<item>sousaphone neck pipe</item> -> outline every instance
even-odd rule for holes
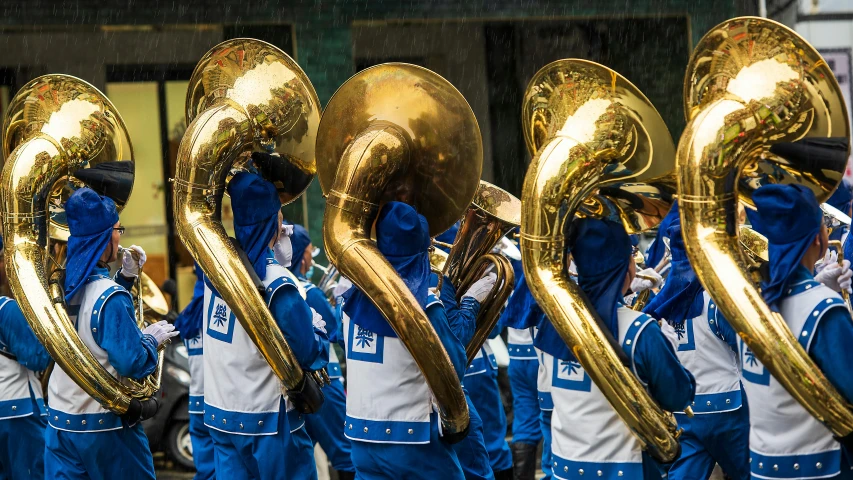
[[[254,136],[249,117],[243,109],[229,101],[224,100],[198,114],[188,127],[179,147],[174,185],[174,216],[178,235],[199,265],[204,266],[205,275],[230,307],[252,341],[267,361],[275,374],[288,389],[296,388],[303,380],[303,373],[296,358],[251,278],[243,265],[220,220],[221,203],[225,188],[225,180],[234,159],[240,154],[252,148]]]
[[[343,154],[334,182],[328,196],[323,229],[326,252],[331,262],[365,294],[384,316],[416,362],[436,400],[445,438],[451,442],[465,437],[469,423],[469,414],[460,381],[444,348],[428,317],[406,285],[370,238],[371,227],[378,213],[383,192],[390,179],[408,167],[410,154],[409,141],[397,128],[385,122],[372,125],[352,140]]]
[[[680,450],[674,423],[649,395],[620,357],[621,350],[606,340],[613,335],[603,330],[601,321],[580,287],[567,277],[565,263],[565,223],[570,222],[580,203],[595,187],[607,162],[599,160],[588,150],[581,154],[582,147],[573,140],[563,136],[556,136],[539,149],[533,159],[525,178],[522,200],[521,244],[522,260],[527,283],[534,298],[583,368],[647,451],[656,459],[667,462],[676,458]],[[574,148],[577,153],[569,158],[565,154]],[[559,178],[553,178],[554,172],[561,172]],[[579,155],[587,156],[586,161],[580,160]]]
[[[2,201],[3,227],[5,245],[4,254],[8,279],[13,295],[34,333],[60,367],[89,395],[112,412],[121,415],[127,412],[132,399],[117,388],[117,382],[97,360],[82,342],[65,310],[56,304],[49,294],[44,270],[46,251],[39,243],[39,239],[47,240],[47,192],[56,181],[67,172],[68,160],[58,143],[45,136],[36,136],[19,145],[5,160],[2,176],[0,194]]]

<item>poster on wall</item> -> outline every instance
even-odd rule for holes
[[[853,100],[853,83],[851,83],[851,52],[851,48],[834,48],[832,49],[819,49],[819,52],[823,57],[834,74],[838,82],[847,107],[848,116],[851,116],[851,100]],[[849,183],[853,184],[853,154],[849,160],[844,177]]]

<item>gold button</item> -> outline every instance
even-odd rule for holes
[[[817,462],[816,464],[816,468],[819,469],[823,468],[822,467],[822,463],[821,462]]]
[[[70,423],[70,419],[68,419],[67,421],[66,419],[66,424],[69,425],[70,425],[71,421]]]
[[[597,473],[598,476],[602,476],[603,474],[604,473],[600,470],[598,470]]]
[[[631,339],[629,339],[625,341],[626,345],[631,345],[631,341],[632,343]]]
[[[793,466],[794,470],[798,470],[799,468],[799,464],[797,463],[796,462]]]

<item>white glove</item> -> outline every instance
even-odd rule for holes
[[[853,283],[853,271],[850,267],[851,264],[849,260],[845,259],[842,263],[842,273],[838,278],[838,282],[839,286],[842,290],[846,290],[848,293],[853,293],[853,289],[850,288]]]
[[[315,329],[324,332],[322,333],[327,333],[325,326],[327,325],[325,321],[320,314],[316,312],[313,308],[311,308],[312,316],[312,323]]]
[[[348,278],[341,276],[338,281],[333,290],[333,296],[336,298],[342,295],[351,288],[353,284]]]
[[[632,281],[631,286],[631,290],[636,293],[655,288],[659,288],[663,280],[661,276],[652,268],[646,268],[638,273]],[[654,278],[654,280],[645,279],[640,277],[641,275]]]
[[[824,266],[821,270],[815,277],[816,281],[823,284],[836,292],[840,292],[842,288],[840,284],[842,274],[846,268],[836,262]],[[849,270],[849,261],[845,261],[848,272]],[[845,278],[846,282],[849,286],[849,278]]]
[[[148,334],[153,336],[157,342],[158,346],[159,346],[173,337],[177,336],[179,333],[173,325],[164,320],[162,320],[146,327],[142,332],[144,334]]]
[[[837,254],[835,251],[827,249],[827,251],[824,258],[815,265],[815,273],[817,274],[821,272],[824,268],[830,265],[837,263]]]
[[[274,256],[279,264],[285,267],[290,267],[292,264],[292,243],[290,237],[293,233],[293,225],[282,225],[282,231],[278,240],[274,245]]]
[[[678,335],[672,326],[665,320],[660,323],[661,330],[665,337],[671,344],[676,352],[677,351],[679,342]]]
[[[140,247],[136,245],[131,245],[130,247],[124,250],[122,260],[122,273],[127,277],[134,277],[139,275],[139,271],[145,263],[147,259],[145,251]],[[134,258],[132,251],[137,253],[138,259]]]
[[[463,297],[472,297],[479,303],[483,303],[495,284],[497,278],[494,273],[490,273],[478,280],[466,291]]]

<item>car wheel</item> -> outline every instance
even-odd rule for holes
[[[166,436],[166,454],[178,465],[186,469],[194,469],[192,446],[189,430],[189,423],[186,421],[174,421]]]

